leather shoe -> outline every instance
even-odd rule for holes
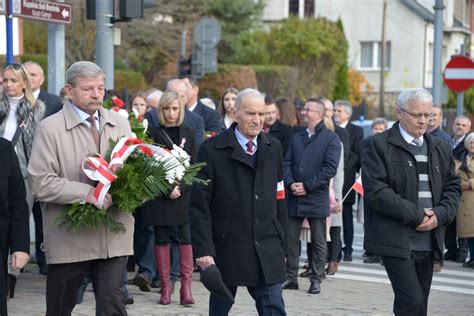
[[[313,294],[320,294],[321,291],[320,282],[311,282],[310,289],[309,287],[308,293]]]
[[[296,280],[286,279],[282,284],[282,289],[298,290],[299,288],[298,282]]]
[[[150,292],[152,283],[149,277],[146,275],[142,273],[138,273],[134,278],[133,280],[133,284],[139,287],[140,290],[144,292]]]
[[[310,274],[311,276],[312,270],[309,268],[307,268],[304,272],[300,273],[299,276],[305,278],[309,278]]]
[[[134,299],[132,295],[131,294],[127,294],[124,298],[124,303],[125,305],[129,305],[134,304]]]
[[[447,251],[444,256],[444,260],[451,261],[456,261],[456,254],[450,251]]]
[[[353,260],[352,257],[353,256],[349,253],[344,253],[343,260],[344,261],[349,262]]]
[[[338,262],[336,261],[330,261],[326,270],[326,274],[329,275],[335,275],[335,274],[338,270]]]
[[[470,261],[463,263],[463,265],[462,266],[466,268],[470,268],[474,269],[474,260],[470,260]]]
[[[381,263],[382,259],[381,260],[381,256],[377,255],[372,255],[363,260],[364,263]]]

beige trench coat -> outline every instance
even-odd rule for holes
[[[467,159],[468,167],[472,172],[470,180],[465,172],[460,170],[459,169],[461,162],[456,160],[456,172],[458,176],[460,176],[463,181],[469,180],[471,185],[472,190],[462,191],[461,198],[456,218],[457,224],[457,236],[461,238],[465,238],[474,237],[474,176],[474,157],[469,157],[468,155]]]
[[[42,121],[37,131],[28,169],[30,180],[30,185],[33,196],[41,202],[43,218],[44,242],[43,246],[48,264],[54,264],[78,262],[96,259],[102,259],[133,254],[133,236],[134,224],[132,216],[124,214],[111,207],[108,211],[115,220],[123,224],[126,229],[125,233],[112,233],[103,226],[93,229],[84,229],[77,232],[71,232],[67,225],[58,226],[54,221],[67,204],[85,202],[88,193],[94,185],[80,169],[81,162],[86,155],[96,153],[97,149],[89,127],[82,123],[71,104],[66,102],[62,110]],[[130,125],[126,119],[115,113],[101,108],[99,112],[100,118],[100,152],[104,157],[109,149],[109,140],[131,135]]]

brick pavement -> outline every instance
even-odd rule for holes
[[[393,295],[390,285],[338,279],[329,277],[322,284],[322,293],[318,295],[312,295],[305,293],[309,286],[309,280],[299,278],[300,290],[284,290],[284,296],[288,315],[391,315]],[[130,315],[207,315],[208,298],[209,294],[200,282],[196,281],[193,284],[193,293],[196,303],[193,307],[183,307],[179,305],[179,288],[172,297],[172,305],[164,306],[158,304],[159,295],[156,288],[148,293],[140,292],[136,286],[128,285],[129,291],[134,295],[135,303],[126,307]],[[8,302],[9,315],[28,316],[45,315],[45,277],[36,273],[36,266],[29,264],[26,270],[19,278],[15,298]],[[430,296],[429,315],[474,315],[474,296],[470,295],[439,291],[432,291]],[[256,315],[255,304],[245,288],[238,288],[236,303],[231,311],[231,315]],[[73,314],[79,316],[95,314],[93,293],[89,287],[85,295],[84,302],[76,307]],[[129,273],[129,278],[133,277],[133,273]],[[199,278],[196,273],[194,279]]]

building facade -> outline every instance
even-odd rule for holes
[[[394,98],[389,95],[396,95],[401,89],[409,87],[420,86],[430,89],[432,87],[433,71],[434,24],[434,0],[388,0],[385,17],[386,33],[386,42],[384,91],[388,94],[387,102],[392,103]],[[380,60],[383,13],[383,0],[268,0],[264,13],[264,22],[268,24],[276,23],[292,15],[302,18],[313,16],[322,17],[335,21],[340,18],[342,20],[349,45],[349,67],[357,70],[363,74],[367,80],[374,88],[374,96],[379,94],[380,80]],[[472,9],[471,0],[444,0],[445,8],[443,12],[444,27],[442,58],[442,68],[447,64],[452,55],[459,54],[461,47],[471,35],[470,29]],[[447,95],[447,90],[443,93]]]

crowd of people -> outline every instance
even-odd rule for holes
[[[175,146],[181,147],[191,158],[191,162],[206,162],[197,177],[210,182],[191,185],[177,184],[165,194],[140,206],[132,216],[119,212],[110,194],[106,194],[102,206],[94,195],[96,183],[86,177],[78,167],[85,156],[98,153],[104,155],[111,150],[109,140],[132,135],[129,121],[102,106],[106,93],[104,71],[93,62],[79,61],[68,67],[62,99],[40,89],[44,79],[42,67],[34,62],[5,65],[2,71],[3,86],[0,103],[0,161],[4,167],[0,172],[0,260],[0,315],[7,315],[6,298],[13,298],[19,272],[29,259],[29,217],[32,212],[35,223],[35,255],[40,274],[46,275],[46,315],[70,315],[91,281],[95,295],[97,315],[127,315],[126,304],[134,304],[128,289],[127,269],[139,269],[131,282],[144,292],[160,287],[159,304],[170,305],[176,281],[180,280],[180,305],[195,305],[191,286],[193,270],[205,272],[217,267],[226,289],[234,297],[239,286],[245,286],[255,302],[259,315],[286,315],[283,290],[299,290],[298,276],[310,278],[309,294],[320,294],[325,276],[337,274],[341,262],[353,261],[354,205],[358,202],[357,220],[364,223],[364,263],[383,263],[395,293],[394,310],[395,315],[427,315],[432,273],[441,271],[445,260],[457,261],[467,268],[474,268],[474,218],[473,205],[474,136],[469,118],[461,115],[454,120],[452,137],[441,129],[442,110],[434,106],[431,94],[423,88],[405,89],[398,96],[396,107],[397,122],[390,128],[384,118],[373,119],[371,136],[364,140],[362,128],[350,122],[353,108],[349,101],[309,97],[299,108],[286,98],[275,99],[257,90],[226,88],[216,106],[199,100],[199,83],[192,77],[169,79],[163,92],[157,89],[135,93],[127,101],[128,110],[136,110],[138,121],[147,121],[147,135],[152,142],[171,150]],[[54,221],[66,206],[74,203],[88,203],[105,210],[125,227],[125,232],[113,233],[103,226],[73,232],[67,225],[58,226]],[[211,290],[209,305],[209,315],[228,315],[234,302]],[[298,273],[301,241],[306,241],[308,259],[304,272]],[[353,187],[361,174],[364,195],[359,197]]]

